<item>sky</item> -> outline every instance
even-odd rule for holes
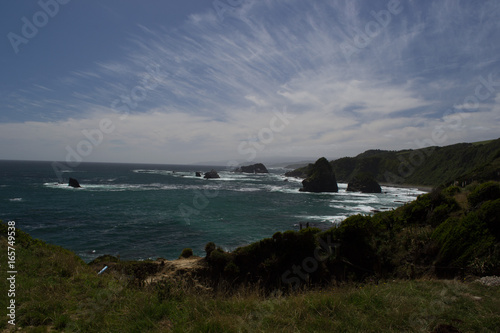
[[[400,150],[500,138],[500,1],[424,1],[394,0],[372,1],[238,0],[141,1],[123,0],[25,0],[21,1],[2,1],[0,7],[0,159],[60,161],[73,168],[82,162],[115,162],[181,164],[208,162],[249,164],[271,159],[297,160],[354,156],[368,149]]]

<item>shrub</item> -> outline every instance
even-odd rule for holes
[[[232,259],[232,257],[230,253],[228,253],[224,252],[222,248],[219,247],[211,252],[209,257],[207,258],[210,265],[219,273],[223,271],[225,267]]]
[[[184,248],[182,252],[180,257],[184,258],[188,258],[193,256],[193,250],[190,248]]]
[[[440,257],[437,262],[441,264],[465,268],[470,264],[473,259],[486,255],[494,246],[494,237],[489,230],[485,221],[482,220],[477,213],[473,212],[461,218],[450,218],[435,229],[432,236],[440,244]]]
[[[492,201],[488,201],[483,204],[477,212],[479,216],[486,224],[491,233],[496,237],[497,241],[500,241],[500,199]]]
[[[456,211],[458,208],[458,204],[453,200],[454,201],[449,204],[442,204],[438,206],[431,211],[428,216],[428,222],[431,226],[435,227],[442,223],[449,217],[450,213]]]
[[[436,226],[442,222],[448,217],[450,213],[459,209],[459,205],[454,198],[446,195],[447,191],[434,190],[433,192],[424,195],[420,195],[415,201],[404,206],[402,218],[407,224],[415,224],[422,225],[431,224],[432,226]]]
[[[368,273],[374,273],[375,267],[379,265],[379,259],[377,256],[377,244],[382,242],[385,238],[382,234],[384,230],[384,225],[380,223],[376,220],[368,216],[356,215],[350,217],[341,223],[332,233],[334,239],[340,241],[340,254],[344,260],[356,274],[366,275]]]
[[[208,242],[205,246],[206,258],[210,257],[210,255],[216,248],[216,246],[214,242]]]
[[[485,201],[491,200],[495,200],[500,198],[500,186],[498,182],[491,181],[480,185],[471,192],[468,196],[468,200],[471,207],[476,207],[481,203]]]
[[[461,191],[460,187],[456,186],[450,186],[446,188],[441,192],[445,195],[448,196],[453,196]]]
[[[231,260],[224,268],[224,273],[229,275],[234,276],[238,275],[240,271],[237,265],[232,261]]]

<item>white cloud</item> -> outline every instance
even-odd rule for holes
[[[89,160],[143,160],[170,163],[187,163],[203,160],[230,159],[238,155],[238,145],[246,140],[255,140],[262,129],[268,127],[275,108],[281,110],[285,105],[295,117],[259,155],[287,152],[292,155],[323,153],[332,157],[352,154],[370,148],[411,148],[415,139],[428,137],[435,127],[447,125],[449,118],[439,115],[447,108],[464,109],[463,97],[474,91],[475,79],[497,64],[492,59],[499,47],[490,45],[491,36],[500,29],[498,20],[493,20],[500,7],[493,2],[472,5],[442,2],[429,5],[413,2],[403,3],[403,13],[392,17],[391,23],[348,63],[338,45],[351,40],[356,32],[374,18],[368,13],[385,9],[388,2],[357,2],[307,3],[296,1],[247,1],[221,23],[214,11],[192,14],[184,25],[174,30],[140,26],[120,58],[113,58],[73,70],[67,76],[38,84],[33,89],[1,96],[10,107],[26,114],[23,123],[7,119],[0,127],[0,138],[9,144],[1,147],[4,156],[32,156],[37,158],[62,159],[67,145],[76,145],[83,139],[81,131],[95,128],[104,116],[116,122],[116,129],[88,156]],[[476,138],[479,134],[495,136],[497,118],[489,111],[491,99],[481,102],[475,113],[449,134],[448,143]],[[119,120],[120,115],[109,110],[113,101],[133,97],[132,93],[141,89],[148,93],[134,103],[127,120]],[[152,64],[157,66],[160,79],[154,88],[143,90]],[[457,22],[462,22],[464,28],[454,32]],[[478,14],[482,24],[470,20]],[[48,119],[32,116],[38,112]]]

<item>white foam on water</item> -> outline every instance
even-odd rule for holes
[[[243,187],[245,188],[241,188],[233,189],[233,191],[240,192],[255,192],[263,190],[259,188],[253,188]]]
[[[222,188],[220,186],[204,184],[200,185],[172,184],[153,183],[149,184],[81,184],[81,188],[74,188],[66,184],[50,183],[44,183],[43,185],[50,188],[65,190],[97,191],[121,192],[122,191],[147,191],[170,190],[218,190]]]
[[[352,210],[358,212],[370,213],[377,209],[371,206],[365,205],[357,205],[359,206],[354,206],[350,208]]]
[[[20,202],[25,200],[22,198],[12,198],[8,200],[11,202]]]
[[[305,220],[311,220],[323,222],[328,222],[334,224],[339,223],[346,219],[349,215],[344,214],[341,214],[337,215],[333,215],[329,216],[325,215],[320,215],[300,216],[294,216]]]
[[[302,178],[290,177],[286,177],[283,179],[287,179],[289,182],[293,183],[297,183],[302,184],[303,179]]]
[[[334,203],[352,203],[356,204],[361,203],[379,203],[381,202],[379,198],[375,196],[371,197],[361,198],[358,199],[360,200],[344,199],[340,200],[336,199],[332,199],[331,202]]]

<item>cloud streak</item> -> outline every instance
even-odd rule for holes
[[[494,97],[484,100],[476,111],[460,108],[465,96],[472,94],[480,76],[486,76],[498,66],[499,45],[491,42],[500,31],[500,5],[492,0],[473,4],[448,1],[430,4],[408,1],[400,2],[401,12],[348,61],[340,45],[353,39],[374,17],[372,13],[387,9],[389,1],[367,1],[316,3],[305,3],[298,1],[248,1],[221,22],[214,11],[193,14],[177,28],[138,25],[120,57],[89,64],[87,68],[75,68],[66,75],[34,83],[22,90],[3,92],[0,97],[8,114],[1,117],[0,137],[13,148],[2,147],[1,155],[16,158],[32,156],[45,159],[63,159],[64,147],[81,139],[81,130],[96,127],[102,117],[115,119],[117,130],[87,159],[109,161],[140,161],[174,163],[190,163],[205,160],[238,159],[237,146],[269,123],[273,109],[285,106],[296,118],[260,155],[287,154],[291,156],[326,155],[331,158],[358,153],[369,148],[416,148],[412,142],[429,136],[433,129],[443,123],[445,113],[456,104],[455,113],[469,111],[470,117],[464,117],[463,129],[449,134],[446,144],[498,136],[498,119],[493,112],[498,104]],[[147,78],[147,67],[157,65],[163,78],[133,109],[129,107],[127,120],[120,120],[124,112],[112,107],[113,101],[131,95],[132,90]],[[27,138],[47,145],[34,148],[26,146]]]

